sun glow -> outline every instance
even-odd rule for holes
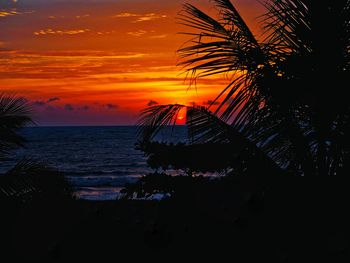
[[[161,1],[147,5],[133,5],[125,1],[105,1],[105,5],[91,0],[75,1],[74,9],[70,0],[52,1],[34,1],[29,5],[21,5],[21,1],[12,0],[13,4],[0,10],[0,25],[2,32],[0,39],[0,91],[21,94],[33,102],[37,122],[42,125],[67,124],[73,122],[80,125],[113,124],[136,124],[141,109],[150,105],[163,104],[206,105],[229,83],[222,77],[211,77],[199,80],[196,87],[189,88],[189,82],[184,82],[185,74],[180,76],[181,68],[175,66],[178,61],[176,52],[189,37],[176,34],[185,30],[175,19],[181,7],[180,1]],[[176,120],[181,123],[185,123],[187,113],[181,113]],[[53,102],[50,98],[60,98]]]
[[[176,124],[179,125],[185,125],[186,123],[186,118],[187,110],[184,106],[184,108],[181,108],[178,113],[176,117]]]

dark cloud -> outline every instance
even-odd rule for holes
[[[158,102],[154,101],[155,100],[150,100],[147,104],[147,106],[151,107],[152,106],[158,105]]]
[[[90,107],[86,105],[79,108],[81,110],[85,110],[86,111],[90,109]]]
[[[34,107],[35,106],[40,106],[38,107],[44,106],[47,104],[43,101],[37,101],[33,102]]]
[[[203,101],[203,105],[209,105],[207,106],[214,105],[218,105],[221,103],[217,101],[214,102],[213,100],[209,100],[204,102]]]
[[[49,98],[47,101],[47,103],[49,103],[60,100],[60,98],[56,97],[51,97],[53,98]]]
[[[73,111],[74,109],[74,107],[70,104],[66,104],[64,107],[65,110],[69,111]]]
[[[49,105],[49,106],[46,107],[46,110],[51,111],[55,111],[57,108]]]
[[[61,99],[57,97],[54,97],[50,98],[46,101],[37,101],[33,102],[34,107],[35,106],[40,106],[38,107],[44,106],[52,102],[60,100]]]
[[[112,109],[110,110],[115,109],[116,109],[120,106],[113,104],[109,104],[111,103],[105,105],[107,109]]]

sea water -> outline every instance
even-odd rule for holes
[[[32,127],[23,129],[23,134],[27,141],[24,148],[13,151],[7,159],[1,160],[0,167],[0,172],[4,172],[9,169],[18,161],[24,158],[29,158],[43,162],[64,173],[66,177],[73,187],[80,198],[92,200],[108,200],[117,198],[121,189],[129,182],[134,182],[143,175],[153,171],[147,165],[147,161],[143,152],[135,149],[135,144],[137,141],[137,126],[114,126],[112,127]],[[185,126],[177,126],[172,128],[168,127],[155,138],[160,141],[185,142],[187,137],[187,131]]]

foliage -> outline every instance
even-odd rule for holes
[[[232,152],[238,152],[240,148],[249,149],[251,159],[262,155],[260,164],[269,167],[297,175],[313,176],[318,175],[346,175],[349,170],[349,144],[346,139],[349,135],[350,128],[349,123],[350,105],[346,95],[346,85],[349,81],[350,13],[350,0],[331,1],[301,0],[267,0],[262,3],[267,11],[261,18],[261,24],[264,30],[264,37],[256,38],[231,2],[227,0],[212,0],[219,12],[219,17],[214,19],[191,4],[186,4],[179,18],[181,23],[195,30],[184,33],[192,37],[179,51],[180,63],[188,72],[191,80],[223,73],[231,75],[232,81],[213,101],[212,105],[221,101],[218,107],[212,112],[208,109],[187,107],[187,123],[193,143],[228,143],[232,145]],[[141,141],[150,141],[161,128],[175,121],[181,105],[160,105],[146,109],[141,116]],[[215,153],[221,158],[219,148]]]
[[[73,190],[66,180],[63,174],[41,162],[28,159],[24,159],[19,162],[5,174],[0,177],[0,195],[4,198],[18,198],[24,201],[28,201],[34,199],[38,199],[42,198],[47,199],[53,199],[62,198],[71,199],[73,196]]]
[[[11,169],[4,174],[0,176],[0,199],[6,200],[11,199],[16,199],[24,201],[28,201],[34,198],[44,199],[61,198],[73,198],[73,192],[63,175],[54,169],[41,162],[29,159],[24,159],[19,162]],[[24,98],[11,95],[0,94],[0,157],[9,157],[10,151],[18,147],[23,147],[26,140],[21,133],[21,129],[30,124],[34,123],[31,117],[32,113],[31,104]]]
[[[171,196],[176,193],[182,192],[188,187],[192,184],[197,183],[200,181],[207,180],[202,177],[189,177],[186,175],[179,175],[174,177],[165,173],[151,173],[146,175],[139,180],[135,183],[128,183],[125,187],[121,192],[124,199],[134,198],[136,193],[136,198],[147,198],[151,197],[156,194],[161,194],[165,196]]]
[[[17,147],[23,146],[25,139],[19,132],[21,128],[22,128],[29,124],[33,124],[33,121],[31,117],[31,113],[32,111],[30,105],[26,99],[22,97],[10,96],[0,93],[0,157],[1,157],[9,153],[9,151]]]

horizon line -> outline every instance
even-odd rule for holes
[[[107,125],[102,124],[96,125],[83,125],[85,124],[79,125],[72,125],[66,124],[68,125],[32,125],[24,127],[25,128],[42,128],[59,127],[137,127],[141,125],[133,124],[117,124],[113,125],[105,124]],[[170,126],[186,126],[186,124],[177,124],[175,125],[167,125]]]

